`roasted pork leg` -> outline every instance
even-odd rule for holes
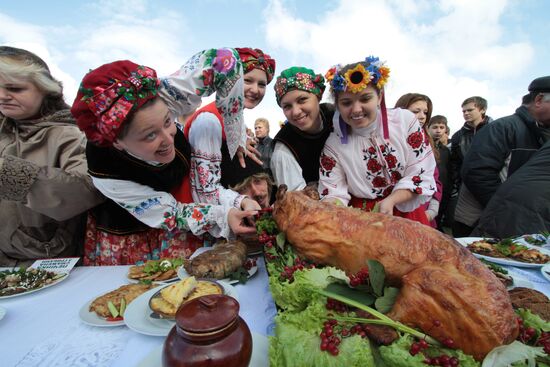
[[[490,270],[453,239],[429,227],[407,219],[376,213],[369,213],[354,209],[317,201],[302,192],[287,192],[283,186],[278,192],[273,214],[279,228],[300,256],[317,263],[334,266],[352,274],[367,266],[367,259],[374,259],[383,264],[389,283],[401,289],[393,308],[387,316],[421,330],[440,341],[450,338],[456,347],[480,360],[494,347],[512,342],[518,334],[519,327],[506,289]]]

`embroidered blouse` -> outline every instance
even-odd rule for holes
[[[191,146],[191,166],[190,175],[193,200],[197,202],[213,204],[220,204],[226,207],[233,207],[240,208],[241,203],[245,196],[243,196],[232,190],[224,188],[221,184],[221,167],[222,155],[221,151],[222,145],[222,121],[214,114],[206,111],[198,113],[193,121],[187,121],[192,124],[189,130],[188,139]]]
[[[381,118],[379,113],[376,122],[365,128],[352,129],[340,119],[340,115],[337,111],[334,116],[334,130],[327,140],[320,158],[320,169],[319,192],[323,198],[335,198],[347,205],[352,195],[359,198],[372,199],[386,198],[393,190],[407,189],[417,194],[413,199],[395,206],[402,212],[411,212],[431,198],[436,189],[434,174],[436,163],[429,143],[418,121],[411,112],[401,109],[388,109],[388,121],[390,138],[387,142],[383,138]]]
[[[190,230],[193,234],[198,235],[208,232],[215,237],[228,237],[230,232],[227,220],[228,207],[199,204],[184,204],[177,201],[170,193],[157,191],[150,187],[132,181],[92,177],[93,183],[100,192],[117,203],[142,222],[153,228],[160,228],[170,231],[181,230],[185,231]]]
[[[175,117],[189,114],[196,110],[201,104],[201,97],[216,93],[216,106],[224,120],[224,129],[231,159],[240,145],[246,149],[246,128],[243,115],[244,97],[243,66],[237,51],[229,48],[203,50],[195,55],[177,71],[171,75],[162,79],[161,87],[159,93]]]

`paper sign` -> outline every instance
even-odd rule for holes
[[[44,259],[38,260],[34,262],[31,266],[31,268],[41,269],[56,272],[62,272],[69,273],[78,261],[80,259],[77,257],[71,257],[69,258],[64,258]]]

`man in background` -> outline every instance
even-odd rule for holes
[[[255,136],[257,140],[257,145],[256,147],[261,154],[261,159],[263,163],[263,167],[266,172],[270,173],[270,163],[272,152],[272,138],[269,137],[269,121],[265,118],[257,118],[254,125]]]
[[[452,187],[451,198],[449,205],[451,213],[454,211],[454,217],[450,218],[452,222],[452,231],[454,237],[468,237],[473,229],[478,218],[481,212],[481,207],[462,182],[461,171],[464,159],[469,150],[475,135],[492,121],[490,117],[486,115],[487,107],[487,100],[478,96],[474,96],[466,99],[462,104],[462,111],[465,122],[462,128],[454,134],[451,139],[451,152],[450,163]]]
[[[547,192],[548,180],[548,146],[543,154],[538,152],[550,139],[550,75],[533,80],[528,87],[529,93],[522,99],[522,104],[513,115],[498,119],[477,135],[465,159],[462,171],[464,183],[484,210],[492,202],[490,212],[484,211],[481,217],[485,217],[482,232],[500,236],[508,234],[526,234],[518,232],[529,228],[534,229],[533,224],[538,222],[538,229],[543,230],[541,218],[545,216],[548,222],[548,203],[550,199],[542,193]],[[523,172],[520,180],[514,177],[517,172]],[[509,213],[495,212],[496,208],[511,212]],[[537,153],[538,161],[530,162]],[[535,207],[543,209],[533,213]],[[529,170],[522,169],[529,164]],[[528,202],[532,207],[524,205]],[[489,216],[496,216],[492,220]]]

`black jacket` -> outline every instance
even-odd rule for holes
[[[452,184],[452,196],[457,195],[462,183],[461,171],[464,159],[470,148],[474,137],[478,132],[493,120],[487,115],[484,120],[478,126],[474,127],[467,123],[465,123],[461,129],[452,135],[451,142],[450,171],[450,177]]]
[[[480,218],[479,223],[471,235],[478,236],[488,236],[500,238],[512,237],[525,234],[540,233],[544,231],[550,231],[550,168],[550,142],[548,142],[533,155],[530,160],[515,172],[509,179],[502,183],[492,197]]]
[[[522,106],[516,110],[515,114],[497,120],[478,133],[464,160],[462,171],[463,181],[478,202],[485,207],[502,182],[507,179],[519,168],[526,163],[529,159],[543,144],[542,136],[538,130],[536,123],[529,113],[526,107]]]

